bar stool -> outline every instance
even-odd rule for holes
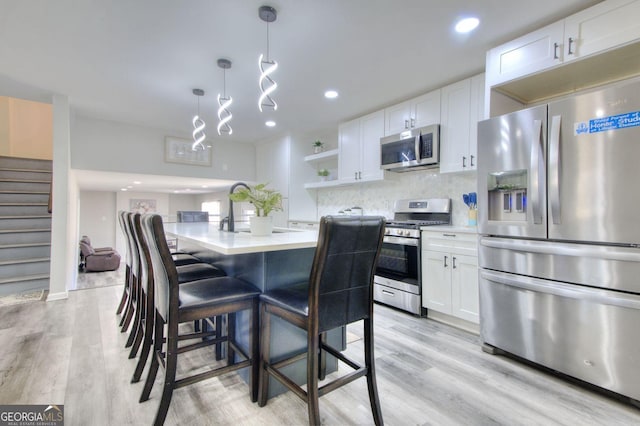
[[[151,344],[151,339],[153,327],[153,275],[148,246],[143,234],[141,224],[141,214],[131,212],[128,216],[131,233],[134,241],[135,256],[137,257],[139,269],[138,289],[136,309],[136,317],[130,337],[135,334],[129,358],[134,358],[140,346],[144,341],[142,353],[131,382],[138,382],[146,361]],[[225,272],[212,265],[200,262],[187,264],[177,267],[179,283],[187,282],[202,279],[226,276]],[[221,333],[220,321],[216,321],[216,332]],[[221,358],[221,348],[217,346],[216,351],[218,358]]]
[[[116,314],[117,315],[121,314],[128,301],[130,287],[130,280],[129,276],[130,272],[130,254],[128,249],[125,255],[125,279],[123,291],[120,302],[117,309]],[[119,211],[117,215],[120,226],[123,233],[125,233],[123,219],[124,211]]]
[[[179,284],[177,278],[177,271],[167,245],[161,217],[157,215],[145,215],[142,219],[142,226],[150,251],[155,286],[154,309],[155,316],[152,360],[141,397],[140,402],[148,400],[159,366],[163,367],[165,373],[163,391],[154,425],[162,425],[166,417],[174,389],[209,378],[247,367],[251,367],[250,380],[250,394],[252,402],[257,400],[258,361],[258,304],[260,291],[249,283],[232,277],[223,277],[201,280]],[[178,354],[226,341],[228,348],[227,365],[191,376],[176,380],[176,371]],[[200,339],[204,333],[178,334],[178,324],[227,314],[229,321],[229,332],[227,336],[218,336],[210,340],[201,340],[195,343],[178,347],[178,340]],[[235,324],[235,313],[249,309],[249,353],[247,354],[236,342],[231,324]],[[235,354],[244,360],[235,361]]]
[[[320,419],[318,398],[362,376],[366,376],[371,407],[375,424],[382,425],[383,421],[376,385],[373,336],[373,277],[384,234],[385,217],[338,217],[326,216],[321,219],[317,246],[308,283],[267,291],[261,295],[261,343],[259,405],[266,406],[269,378],[270,374],[308,404],[309,424],[320,425]],[[270,344],[270,318],[273,314],[307,332],[307,352],[272,363],[269,358]],[[349,359],[338,350],[330,346],[322,337],[324,332],[364,319],[364,366]],[[321,359],[326,351],[355,370],[318,388]],[[307,391],[286,376],[281,368],[306,357],[307,364]]]
[[[127,247],[127,258],[126,256],[127,268],[126,270],[128,283],[128,298],[126,308],[120,323],[122,333],[128,329],[136,311],[138,289],[139,267],[139,257],[134,246],[132,231],[130,221],[130,212],[122,211],[122,229]],[[131,333],[124,347],[130,347],[134,341]],[[135,324],[133,329],[135,331]]]

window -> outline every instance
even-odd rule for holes
[[[201,210],[208,212],[209,216],[210,221],[220,222],[220,200],[215,201],[201,202]]]

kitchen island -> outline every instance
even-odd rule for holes
[[[229,275],[250,282],[262,291],[293,285],[308,281],[318,236],[317,229],[313,231],[282,228],[275,228],[273,235],[257,237],[250,234],[247,229],[239,229],[235,232],[220,231],[214,223],[165,223],[164,228],[168,237],[177,239],[179,249],[193,253],[197,257],[222,269]],[[306,332],[274,316],[271,322],[271,360],[277,360],[301,352],[307,343]],[[249,315],[243,312],[237,315],[236,331],[239,343],[248,345],[247,332],[249,325]],[[286,372],[300,384],[306,383],[306,358],[287,367]],[[342,327],[328,333],[329,341],[336,347],[345,347],[345,331]],[[286,391],[285,387],[275,380],[270,380],[269,397]],[[335,371],[337,367],[337,360],[329,355],[327,359],[327,372]]]

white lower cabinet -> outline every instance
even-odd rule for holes
[[[433,231],[422,231],[422,303],[425,308],[450,315],[477,324],[479,323],[478,259],[477,254],[477,234],[473,233]]]

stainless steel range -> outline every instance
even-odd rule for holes
[[[414,200],[406,199],[396,201],[394,205],[394,219],[387,221],[383,243],[374,280],[374,300],[406,311],[416,315],[423,315],[425,311],[422,307],[421,296],[421,251],[420,228],[424,226],[449,224],[451,220],[451,199],[424,199]]]

